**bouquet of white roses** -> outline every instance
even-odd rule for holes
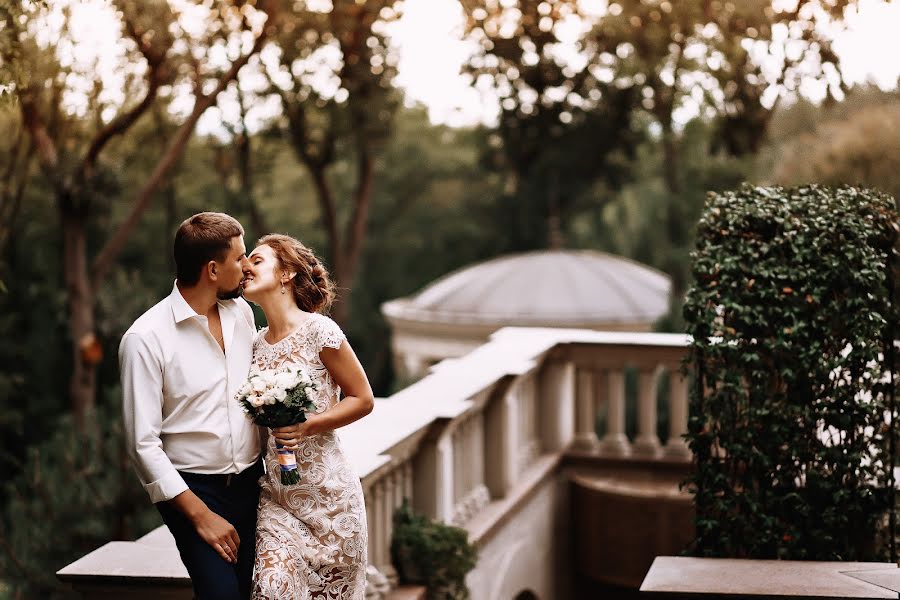
[[[305,370],[293,367],[283,370],[273,371],[269,370],[251,375],[238,391],[236,397],[249,417],[258,425],[273,428],[281,427],[305,422],[307,413],[316,409],[310,395],[318,388]],[[276,443],[282,485],[292,485],[300,481],[294,452]]]

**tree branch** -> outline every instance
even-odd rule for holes
[[[24,124],[31,136],[32,142],[37,153],[39,164],[52,183],[56,184],[56,172],[59,162],[58,153],[55,145],[47,130],[42,117],[37,107],[37,101],[34,88],[27,88],[19,97],[19,102]]]
[[[344,255],[343,273],[338,273],[346,280],[339,283],[348,287],[352,278],[364,243],[374,177],[374,160],[365,145],[365,141],[359,141],[359,155],[357,163],[357,184],[354,194],[353,212],[350,220],[347,224],[347,232],[345,237],[346,245]]]
[[[134,107],[118,116],[97,134],[90,146],[81,164],[79,171],[80,175],[89,176],[102,149],[112,138],[125,132],[145,113],[155,99],[162,80],[162,72],[166,55],[169,50],[168,46],[160,50],[155,50],[126,13],[123,17],[124,28],[135,43],[148,64],[147,81],[148,88],[144,98]]]
[[[102,281],[111,267],[114,260],[124,246],[143,213],[151,202],[155,193],[163,180],[174,166],[181,155],[200,117],[215,101],[217,97],[237,75],[240,70],[262,47],[271,28],[266,26],[257,38],[251,50],[233,63],[231,67],[218,81],[217,85],[209,95],[199,95],[189,118],[181,125],[144,186],[138,193],[129,214],[97,255],[91,270],[91,283],[95,289]]]

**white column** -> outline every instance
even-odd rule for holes
[[[638,424],[638,433],[633,448],[634,453],[638,455],[656,457],[660,452],[660,443],[657,433],[657,369],[641,368],[638,375],[638,408],[637,412]]]
[[[452,521],[454,506],[454,470],[453,441],[452,436],[445,433],[437,443],[436,480],[436,517],[447,524]]]
[[[630,454],[631,447],[625,431],[625,380],[623,368],[605,371],[606,385],[605,389],[607,402],[607,430],[600,444],[600,450],[602,454],[612,456],[626,456]]]
[[[682,436],[687,432],[689,401],[689,384],[688,377],[680,372],[678,365],[669,368],[669,384],[670,388],[669,399],[669,413],[670,425],[669,438],[664,450],[667,456],[688,458],[692,455],[689,447]]]
[[[389,552],[387,551],[390,541],[386,539],[386,530],[384,526],[385,520],[384,515],[386,511],[385,492],[385,488],[383,479],[379,479],[373,486],[374,492],[374,521],[369,523],[370,533],[373,537],[374,555],[370,558],[370,562],[375,565],[381,572],[388,560]]]
[[[521,444],[520,419],[520,409],[518,382],[515,382],[504,398],[506,426],[505,426],[503,443],[504,453],[503,459],[505,464],[504,497],[518,480],[519,470],[519,452]]]
[[[421,377],[425,374],[426,368],[426,362],[421,356],[407,352],[402,357],[402,363],[403,371],[402,375],[408,379],[416,379]]]
[[[397,467],[385,477],[387,488],[385,501],[388,507],[386,535],[387,539],[386,549],[387,553],[386,559],[381,570],[388,580],[392,588],[397,586],[398,582],[398,574],[392,563],[390,552],[390,546],[393,535],[393,517],[395,510],[399,507],[402,502],[402,483],[400,467]]]
[[[377,525],[375,491],[376,485],[371,485],[365,498],[366,506],[366,512],[368,539],[367,551],[368,555],[368,562],[371,564],[377,564],[376,558],[378,550],[378,530]]]
[[[572,445],[573,449],[594,452],[598,446],[598,439],[596,433],[596,423],[594,373],[585,369],[578,369],[576,373],[576,433]]]
[[[474,418],[473,427],[472,460],[470,467],[474,475],[475,486],[484,485],[485,481],[485,467],[484,463],[485,459],[484,438],[484,413],[478,413]]]
[[[559,451],[572,442],[576,431],[575,395],[575,365],[571,362],[551,363],[544,367],[541,378],[540,394],[538,398],[538,413],[540,417],[539,425],[542,448],[546,451]]]
[[[413,486],[412,465],[411,461],[408,457],[403,464],[404,490],[404,495],[408,500],[410,507],[413,505]]]

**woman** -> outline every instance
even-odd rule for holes
[[[289,236],[273,234],[262,238],[250,256],[243,283],[244,297],[262,307],[269,326],[260,331],[255,341],[251,373],[293,365],[305,368],[319,387],[315,397],[316,411],[302,424],[273,429],[266,447],[266,471],[260,496],[253,598],[362,600],[365,595],[367,556],[367,525],[362,487],[344,455],[335,430],[370,413],[374,404],[373,393],[361,365],[338,325],[320,312],[328,309],[335,293],[327,273],[309,248]],[[283,487],[275,447],[276,442],[295,451],[301,482]]]

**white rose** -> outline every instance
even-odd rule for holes
[[[263,403],[261,398],[259,397],[252,397],[247,401],[255,408],[259,408]]]
[[[296,380],[294,374],[290,372],[285,372],[277,374],[275,381],[275,387],[279,389],[285,390],[293,388],[296,384]]]
[[[276,401],[280,402],[284,400],[287,396],[287,391],[283,389],[276,389],[272,391],[272,395]]]
[[[250,384],[252,391],[256,393],[261,393],[265,391],[268,387],[267,382],[261,377],[258,376],[251,379]]]

